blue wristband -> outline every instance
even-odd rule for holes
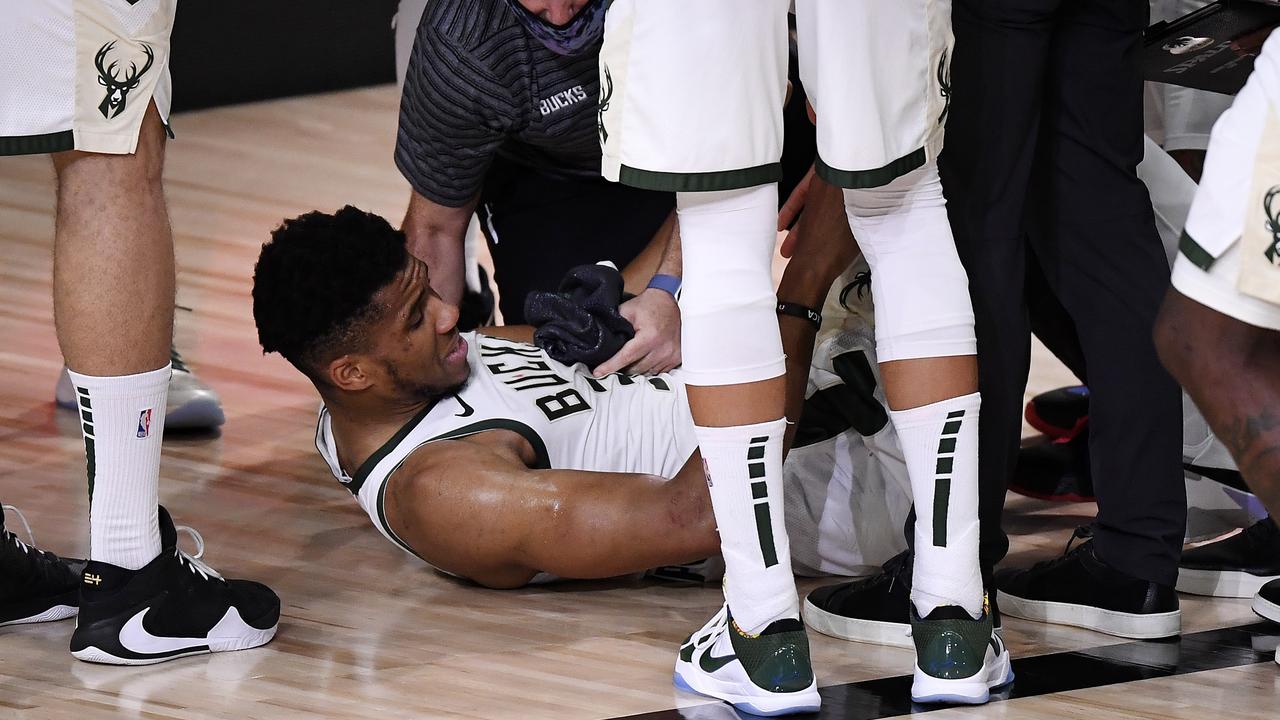
[[[663,274],[655,274],[649,282],[646,288],[658,289],[668,293],[674,297],[678,297],[682,282],[680,278],[671,275]]]

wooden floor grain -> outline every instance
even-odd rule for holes
[[[334,482],[311,446],[317,398],[305,380],[278,357],[262,357],[250,315],[250,278],[257,249],[280,219],[316,208],[332,210],[350,202],[400,223],[409,189],[391,162],[398,101],[394,89],[383,87],[192,113],[174,118],[178,140],[169,145],[165,183],[177,241],[179,300],[178,339],[185,356],[224,398],[228,421],[220,435],[166,438],[161,497],[179,522],[199,528],[209,545],[205,558],[225,574],[269,581],[285,603],[279,637],[266,648],[145,668],[101,667],[77,662],[66,652],[71,622],[0,629],[0,717],[280,718],[303,717],[601,718],[706,702],[673,689],[669,677],[677,644],[717,608],[720,589],[647,585],[631,581],[582,583],[505,592],[478,589],[436,574],[385,543],[344,489]],[[55,410],[51,397],[60,362],[51,320],[52,172],[47,157],[0,158],[0,497],[24,509],[42,545],[67,555],[83,554],[87,545],[83,451],[74,416]],[[937,718],[1130,718],[1274,717],[1280,692],[1278,668],[1266,664],[943,712]],[[1093,505],[1058,506],[1012,497],[1009,525],[1017,562],[1059,553],[1072,528],[1092,516]],[[851,644],[814,634],[811,641],[822,685],[908,673],[912,655],[904,650]],[[1121,642],[1092,632],[1007,620],[1005,634],[1015,654],[1035,654]],[[1184,598],[1184,628],[1192,631],[1253,622],[1247,601]],[[1067,373],[1037,348],[1032,391],[1069,383]],[[822,582],[803,581],[802,592]]]

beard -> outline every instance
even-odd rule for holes
[[[452,384],[415,381],[407,378],[395,362],[387,362],[386,369],[396,397],[408,404],[433,401],[456,394],[467,384],[469,376],[461,381]]]

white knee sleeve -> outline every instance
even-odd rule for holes
[[[880,362],[976,354],[974,320],[966,273],[960,262],[945,207],[945,198],[936,165],[931,163],[879,188],[844,190],[845,206],[851,229],[871,269],[878,358]]]
[[[785,363],[776,315],[776,299],[771,276],[772,256],[776,241],[777,187],[776,183],[742,190],[677,194],[677,207],[683,255],[683,288],[681,300],[683,376],[688,385],[718,386],[760,381],[784,375]]]

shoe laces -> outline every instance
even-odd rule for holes
[[[911,551],[905,551],[889,559],[883,565],[884,575],[889,578],[891,592],[897,582],[901,580],[909,591],[911,587],[913,559]]]
[[[1049,569],[1070,561],[1078,554],[1086,549],[1093,536],[1092,528],[1088,526],[1077,526],[1068,541],[1063,553],[1058,557],[1035,563],[1030,570],[1042,570]],[[1076,540],[1084,540],[1079,545],[1074,544]]]
[[[224,580],[220,574],[206,563],[201,560],[204,554],[205,546],[202,535],[196,530],[188,525],[175,526],[175,531],[187,533],[196,543],[196,553],[192,555],[187,553],[175,545],[175,556],[194,574],[200,575],[203,579],[208,580],[212,577],[218,580]]]
[[[1063,554],[1064,557],[1072,554],[1073,544],[1077,539],[1085,541],[1075,548],[1078,550],[1084,546],[1093,536],[1092,526],[1077,526],[1074,530],[1072,535],[1068,540],[1066,547]]]
[[[35,573],[34,578],[40,578],[47,581],[53,579],[59,574],[65,572],[66,566],[62,558],[51,552],[40,549],[36,544],[33,531],[24,515],[17,507],[10,505],[0,505],[0,511],[9,510],[18,518],[26,532],[27,539],[25,543],[16,533],[6,530],[0,534],[0,542],[12,541],[13,545],[21,552],[26,564],[26,572]]]
[[[4,510],[10,511],[18,518],[26,532],[28,540],[25,544],[15,533],[6,531],[5,534],[10,536],[19,547],[25,553],[29,552],[35,548],[36,544],[33,532],[27,520],[22,512],[14,505],[0,505],[0,513]]]

